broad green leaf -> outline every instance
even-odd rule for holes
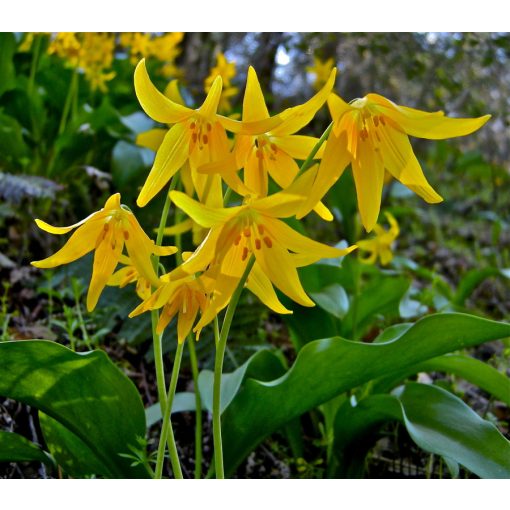
[[[11,33],[0,33],[0,96],[5,92],[16,87],[16,81],[15,70],[13,62],[13,57],[16,50],[16,43],[14,35]]]
[[[510,335],[510,324],[500,323],[469,315],[452,313],[431,315],[420,320],[393,340],[385,343],[369,344],[349,341],[338,337],[313,341],[305,345],[298,354],[296,361],[289,371],[278,379],[267,381],[257,381],[247,377],[237,394],[223,414],[223,429],[225,464],[230,473],[258,443],[292,419],[346,391],[374,379],[386,376],[397,370],[401,370],[426,360],[443,354],[505,337]]]
[[[0,462],[13,462],[36,461],[42,462],[46,464],[53,464],[51,457],[38,446],[24,437],[14,432],[0,431]]]
[[[310,295],[315,302],[323,309],[338,319],[343,319],[349,308],[349,299],[345,290],[342,286],[336,283],[333,283],[323,289],[319,292],[310,293]]]
[[[191,392],[180,392],[175,394],[172,407],[172,414],[174,413],[190,411],[195,412],[195,394]],[[161,408],[159,402],[150,406],[145,410],[147,425],[148,429],[162,419]]]
[[[45,442],[50,452],[60,467],[71,477],[76,478],[90,477],[98,473],[104,472],[104,468],[102,460],[76,435],[67,428],[54,419],[39,410],[39,419]]]
[[[281,361],[277,356],[267,349],[264,349],[254,354],[242,365],[233,372],[222,375],[221,382],[221,403],[220,408],[222,413],[234,398],[238,392],[242,382],[245,377],[255,377],[259,380],[270,380],[281,375],[284,371]],[[198,383],[204,407],[212,413],[214,372],[207,370],[202,370],[199,375]]]
[[[373,388],[373,392],[382,392],[390,390],[403,380],[411,375],[421,372],[426,372],[437,371],[452,374],[460,377],[472,383],[486,391],[509,406],[510,406],[510,378],[489,365],[469,356],[458,354],[449,354],[422,362],[407,369],[377,381]]]
[[[96,475],[108,477],[132,478],[149,476],[142,466],[131,467],[129,460],[119,454],[130,454],[129,446],[137,446],[137,439],[145,436],[145,415],[140,397],[133,383],[112,363],[104,352],[75,353],[67,348],[52,342],[37,340],[0,343],[0,395],[26,403],[42,411],[79,438],[101,462],[102,471]],[[62,439],[67,444],[71,443]]]
[[[481,418],[460,399],[447,391],[435,386],[413,383],[409,383],[394,392],[401,404],[404,422],[411,437],[422,448],[430,452],[448,457],[454,460],[482,478],[510,478],[510,442],[504,438],[494,425]]]

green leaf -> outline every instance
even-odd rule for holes
[[[315,302],[323,309],[338,319],[343,319],[349,308],[349,300],[345,290],[341,285],[334,283],[322,289],[320,292],[313,292],[309,294]]]
[[[469,356],[458,354],[448,354],[448,355],[437,357],[426,361],[408,368],[409,369],[394,374],[377,382],[373,388],[373,392],[382,392],[390,390],[394,387],[401,381],[410,376],[419,372],[427,372],[436,371],[448,373],[461,377],[486,391],[510,407],[510,378],[489,365]]]
[[[448,457],[454,460],[482,478],[510,478],[510,442],[504,438],[494,425],[481,418],[460,399],[439,387],[415,383],[409,383],[394,392],[402,405],[403,419],[409,434],[420,447],[430,452]]]
[[[191,392],[179,392],[175,394],[172,407],[172,414],[174,413],[190,411],[195,412],[195,394]],[[161,408],[159,402],[150,406],[145,410],[147,425],[148,429],[162,419]]]
[[[0,342],[0,395],[26,403],[42,411],[61,425],[87,446],[101,462],[101,472],[95,473],[100,476],[126,478],[145,477],[149,475],[142,466],[130,467],[129,460],[119,455],[130,453],[130,446],[136,447],[138,438],[145,436],[145,415],[140,397],[133,383],[112,363],[104,352],[76,353],[58,344],[40,340]],[[67,437],[62,439],[62,444],[71,445]],[[79,451],[72,451],[69,455],[77,455]],[[52,437],[52,443],[57,441]]]
[[[51,457],[38,446],[24,437],[14,432],[0,431],[0,462],[12,462],[39,461],[48,464],[53,464]]]
[[[337,337],[313,341],[305,345],[298,354],[296,361],[289,371],[278,379],[269,381],[257,381],[247,377],[237,394],[223,414],[224,455],[227,472],[231,472],[258,443],[292,419],[346,391],[374,379],[382,377],[445,353],[476,345],[510,335],[510,324],[500,323],[469,315],[452,313],[431,315],[420,320],[393,340],[385,343],[369,344],[348,341]]]
[[[221,395],[220,399],[221,403],[220,407],[222,412],[227,408],[238,392],[242,382],[245,377],[257,377],[258,380],[268,380],[277,377],[283,373],[284,369],[280,359],[269,350],[265,349],[254,354],[242,365],[233,372],[222,375],[221,382]],[[207,370],[202,370],[199,375],[198,383],[204,407],[212,413],[214,372]]]
[[[16,81],[15,70],[13,62],[13,57],[16,50],[16,43],[14,35],[11,33],[0,33],[0,96],[5,92],[16,87]]]

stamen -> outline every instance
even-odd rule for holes
[[[275,145],[277,144],[271,143],[271,147],[270,145],[272,151],[275,153],[278,151],[278,147]]]
[[[103,227],[103,228],[106,233],[109,229],[109,224],[107,223],[105,223]]]
[[[208,143],[208,136],[204,134],[202,137],[203,143],[206,144]]]
[[[124,231],[123,233],[124,235],[124,239],[127,240],[129,239],[129,233],[128,231]]]
[[[248,255],[248,249],[246,246],[243,248],[242,257],[242,261],[245,261]]]
[[[375,127],[378,127],[379,123],[379,119],[378,116],[374,116],[373,119],[373,120]]]
[[[190,127],[191,130],[194,130],[196,128],[196,124],[195,122],[191,122]]]
[[[206,125],[207,131],[211,132],[210,131],[212,130],[212,126],[211,123],[208,122]]]
[[[385,117],[381,115],[379,118],[380,118],[380,123],[381,121],[382,125],[385,125],[386,124],[384,118]]]
[[[260,250],[261,248],[261,243],[260,239],[257,238],[255,241],[255,245],[257,250]]]
[[[197,133],[193,133],[192,136],[192,142],[195,143],[197,142]]]
[[[256,151],[256,156],[261,159],[263,158],[263,154],[262,150],[258,149]]]
[[[241,235],[238,235],[238,236],[235,241],[234,243],[236,245],[234,246],[238,246],[241,240]]]
[[[264,242],[268,248],[271,248],[272,246],[272,242],[270,238],[266,236],[266,237],[263,238]]]
[[[115,250],[116,246],[116,240],[114,240],[111,244],[112,251],[113,250]]]
[[[258,227],[257,228],[260,235],[263,235],[264,231],[264,226],[260,224],[256,226]]]
[[[249,228],[245,228],[243,232],[244,236],[246,237],[250,237],[251,235],[251,229]]]

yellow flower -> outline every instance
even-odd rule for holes
[[[314,57],[314,65],[306,67],[306,71],[313,74],[315,78],[313,85],[316,90],[319,90],[327,81],[329,77],[334,66],[334,59],[330,58],[323,62],[321,59]]]
[[[322,258],[335,258],[345,255],[356,248],[338,249],[312,240],[298,233],[278,218],[293,216],[303,200],[305,191],[314,175],[315,170],[304,174],[293,184],[290,190],[279,192],[271,196],[262,198],[245,198],[243,205],[229,208],[211,208],[192,199],[183,193],[174,191],[170,194],[173,202],[201,226],[211,229],[206,238],[190,258],[170,274],[170,278],[179,278],[186,274],[194,274],[207,268],[216,266],[218,273],[215,279],[222,282],[226,289],[220,292],[225,305],[247,266],[251,254],[255,255],[254,276],[254,292],[266,305],[280,313],[289,313],[277,299],[272,283],[291,299],[304,306],[314,306],[313,302],[306,294],[301,285],[296,268],[310,264]],[[202,318],[199,324],[203,325],[206,319]]]
[[[178,57],[182,50],[178,46],[181,42],[184,36],[184,32],[170,32],[172,33],[167,33],[160,36],[156,36],[149,42],[148,54],[163,62],[173,62]]]
[[[136,282],[136,294],[143,300],[148,299],[151,294],[151,282],[140,275],[130,258],[122,254],[119,259],[119,263],[124,264],[124,266],[111,275],[107,282],[107,286],[115,286],[122,288],[126,286],[130,283]]]
[[[216,56],[216,66],[210,69],[210,73],[205,80],[204,85],[205,92],[209,92],[216,77],[219,76],[222,78],[223,85],[226,87],[230,86],[232,77],[233,79],[236,75],[236,66],[235,62],[229,62],[223,53],[219,52]]]
[[[284,120],[280,125],[256,136],[238,135],[232,155],[224,161],[204,166],[198,172],[220,172],[225,181],[240,168],[244,168],[244,185],[252,193],[265,197],[268,192],[268,174],[282,188],[288,187],[294,180],[299,170],[295,159],[306,159],[318,140],[311,136],[293,135],[310,122],[317,111],[325,102],[333,87],[335,78],[335,70],[333,70],[324,88],[304,104],[286,110],[279,115]],[[243,106],[243,122],[262,121],[270,117],[256,72],[251,66],[248,73]],[[332,220],[332,216],[323,206],[316,209],[326,219]],[[244,189],[236,189],[232,183],[233,189],[240,194],[247,194]]]
[[[398,236],[400,231],[397,221],[390,213],[386,212],[385,215],[390,225],[390,229],[386,230],[377,223],[374,227],[375,236],[370,239],[359,241],[358,240],[357,245],[361,251],[369,252],[367,257],[360,257],[360,262],[368,264],[375,264],[378,257],[383,266],[387,265],[393,259],[392,244]]]
[[[142,208],[161,190],[175,173],[189,160],[192,170],[208,163],[225,159],[229,151],[229,144],[225,129],[236,132],[260,133],[281,123],[280,118],[271,118],[260,122],[242,123],[217,114],[217,110],[222,88],[221,76],[216,77],[202,106],[195,110],[174,102],[157,90],[150,80],[143,59],[135,69],[135,91],[142,107],[149,116],[159,122],[173,125],[166,134],[158,150],[153,166],[137,200],[137,205]],[[221,181],[217,179],[217,186],[221,187]]]
[[[69,32],[59,32],[53,38],[48,47],[48,54],[55,54],[61,58],[66,59],[72,67],[77,67],[79,64],[81,45],[77,37],[76,33]]]
[[[449,118],[441,111],[430,113],[398,105],[377,94],[369,94],[361,99],[357,99],[348,104],[335,94],[331,94],[327,101],[335,125],[327,141],[319,171],[308,200],[297,218],[304,216],[330,188],[341,175],[349,163],[352,167],[362,223],[367,231],[371,231],[376,223],[379,214],[385,169],[396,179],[430,203],[439,203],[443,199],[434,191],[427,181],[409,142],[408,135],[428,139],[442,139],[470,134],[485,124],[491,115],[487,115],[477,118]]]
[[[157,334],[161,334],[174,317],[178,314],[177,325],[177,330],[178,342],[182,343],[190,332],[196,320],[199,310],[202,314],[207,305],[207,292],[204,286],[205,285],[202,277],[196,278],[192,275],[173,281],[165,281],[163,276],[161,285],[157,290],[134,310],[129,315],[129,317],[134,317],[146,311],[163,308],[156,329]]]
[[[38,219],[35,220],[40,229],[53,234],[65,234],[76,228],[78,228],[63,247],[53,255],[43,260],[32,262],[35,267],[42,268],[50,268],[69,263],[95,250],[92,275],[87,297],[87,309],[90,311],[94,309],[101,293],[115,269],[121,257],[125,244],[131,261],[140,276],[155,285],[160,284],[151,262],[151,254],[162,256],[172,254],[177,251],[175,247],[164,247],[156,246],[154,242],[148,238],[131,211],[120,203],[120,194],[116,193],[107,200],[104,208],[73,225],[66,227],[54,227]]]

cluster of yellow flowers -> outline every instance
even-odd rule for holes
[[[148,58],[152,57],[163,63],[160,73],[167,78],[176,77],[181,77],[182,73],[175,63],[175,61],[181,52],[180,44],[184,36],[184,32],[171,32],[160,35],[148,33],[132,32],[134,33],[122,33],[120,36],[120,46],[129,51],[130,61],[135,65],[142,58]]]
[[[71,67],[81,69],[85,75],[91,86],[92,90],[98,89],[102,92],[106,92],[107,88],[106,83],[115,77],[115,72],[111,71],[112,64],[114,57],[116,42],[114,33],[97,33],[87,32],[83,33],[63,32],[59,32],[53,36],[48,49],[48,54],[54,54],[65,60]]]
[[[318,91],[326,82],[335,64],[333,58],[330,58],[324,61],[314,56],[314,65],[306,67],[306,71],[310,73],[314,77],[313,86]]]
[[[222,76],[215,76],[203,105],[196,109],[185,107],[174,82],[162,93],[152,84],[143,59],[135,69],[135,91],[144,111],[153,119],[169,127],[144,133],[143,142],[157,151],[153,166],[138,196],[137,205],[143,208],[179,174],[185,191],[171,191],[168,198],[205,231],[205,237],[193,253],[183,253],[183,264],[159,278],[154,271],[150,255],[168,255],[176,250],[172,247],[158,247],[144,234],[131,211],[121,204],[119,194],[113,195],[102,210],[73,226],[56,228],[38,220],[38,225],[49,233],[62,234],[79,227],[63,248],[48,259],[32,263],[38,267],[50,267],[70,262],[95,248],[94,266],[87,303],[92,310],[106,283],[124,285],[135,280],[143,301],[129,316],[155,309],[163,309],[157,328],[161,332],[177,314],[178,341],[183,342],[192,329],[197,335],[229,302],[245,271],[249,271],[246,287],[276,313],[292,313],[279,300],[274,287],[300,305],[315,306],[301,285],[297,269],[323,258],[343,257],[357,246],[340,249],[317,242],[299,233],[283,222],[282,218],[303,217],[312,210],[327,221],[334,217],[321,200],[350,163],[353,172],[361,218],[367,232],[375,227],[379,213],[385,170],[430,203],[442,199],[429,185],[413,152],[407,135],[436,139],[468,134],[482,126],[490,116],[473,119],[451,119],[440,112],[428,113],[398,105],[374,93],[348,103],[332,92],[337,71],[333,68],[323,87],[308,101],[273,116],[269,114],[255,70],[249,67],[243,103],[242,120],[235,120],[218,114],[222,91]],[[321,162],[300,168],[295,160],[307,160],[319,141],[313,137],[296,134],[309,123],[327,100],[333,122],[326,145],[314,155]],[[399,228],[388,215],[392,228],[384,238],[384,230],[376,229],[382,249],[374,248],[367,240],[362,247],[379,255],[384,265],[392,257],[387,252]],[[241,198],[238,204],[230,206],[224,193],[224,184]],[[282,189],[270,195],[269,178]],[[112,276],[119,261],[126,266]],[[121,255],[125,244],[130,258]],[[228,137],[227,131],[234,134],[233,140]]]
[[[231,81],[236,75],[236,65],[234,61],[230,62],[228,61],[223,53],[219,52],[216,56],[216,65],[212,67],[209,74],[204,81],[204,89],[207,94],[209,92],[216,77],[220,76],[222,79],[223,86],[218,107],[218,112],[224,114],[229,114],[232,110],[232,106],[231,102],[232,98],[238,94],[239,89],[233,85]]]

